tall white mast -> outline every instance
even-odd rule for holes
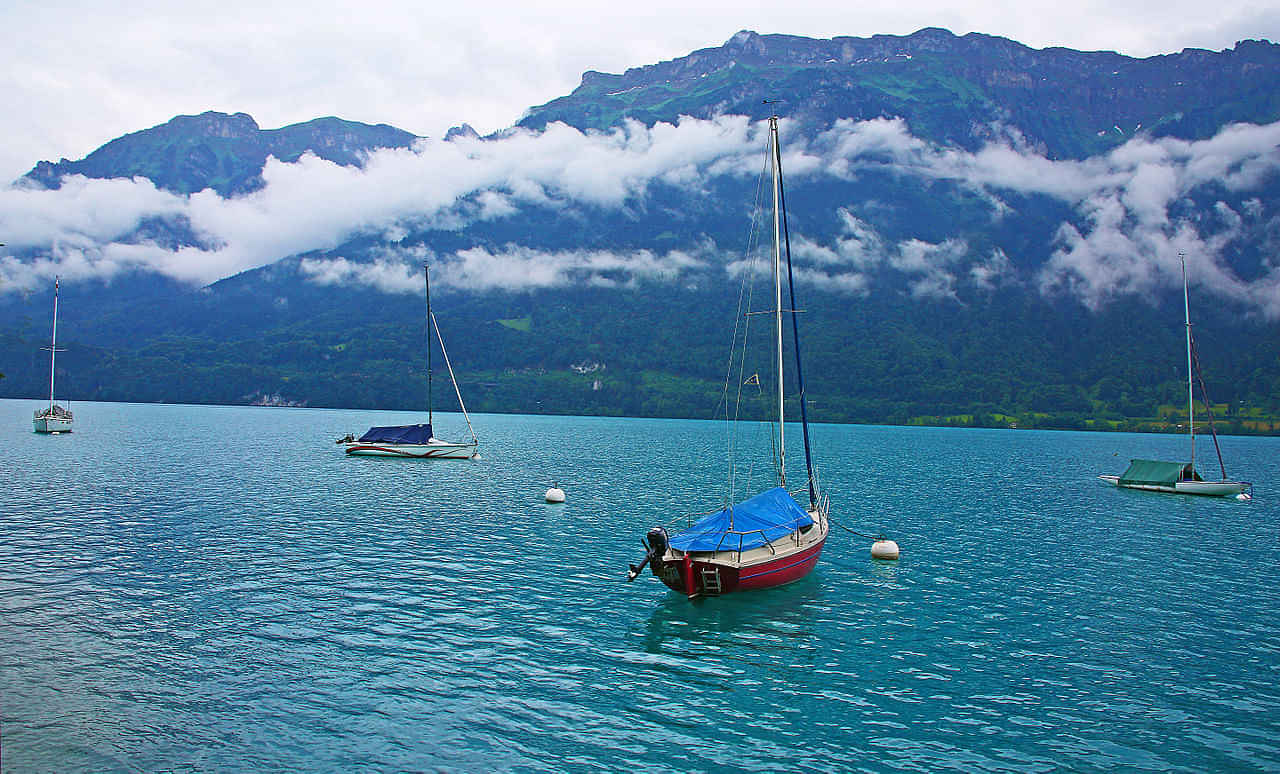
[[[779,471],[780,485],[785,488],[785,437],[784,390],[782,328],[782,308],[780,268],[781,264],[780,201],[780,148],[778,136],[778,115],[770,116],[770,132],[773,178],[773,214],[774,236],[773,266],[775,297],[776,344],[778,389]]]
[[[431,329],[433,318],[431,310],[429,280],[429,264],[424,261],[424,276],[426,300],[426,326],[427,384],[428,425],[433,424],[432,407],[432,358]]]
[[[1188,420],[1191,450],[1191,464],[1194,472],[1195,459],[1194,410],[1192,360],[1192,334],[1189,316],[1189,296],[1185,260],[1185,253],[1179,252],[1181,262],[1184,285],[1184,315],[1186,331],[1187,360],[1188,364],[1187,376],[1188,386]]]
[[[53,313],[53,318],[51,344],[50,348],[51,354],[50,379],[50,414],[52,417],[52,412],[54,405],[54,385],[56,369],[56,333],[59,285],[59,279],[55,275],[55,299]]]

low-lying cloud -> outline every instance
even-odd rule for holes
[[[972,153],[934,146],[911,135],[899,119],[883,119],[858,123],[843,120],[818,139],[833,148],[831,173],[848,178],[869,167],[925,178],[954,181],[999,200],[1002,193],[1045,195],[1069,204],[1086,227],[1063,222],[1036,281],[1044,292],[1066,290],[1093,308],[1123,294],[1143,294],[1180,283],[1179,253],[1184,253],[1198,283],[1219,295],[1259,309],[1272,318],[1280,317],[1280,264],[1270,263],[1264,276],[1248,283],[1235,276],[1222,261],[1225,250],[1251,233],[1262,232],[1278,216],[1259,205],[1237,214],[1224,202],[1216,202],[1214,223],[1200,223],[1171,214],[1176,205],[1207,186],[1216,185],[1236,194],[1257,190],[1280,171],[1280,124],[1227,126],[1211,139],[1196,141],[1138,136],[1108,154],[1079,161],[1054,161],[1032,151],[1016,139]],[[915,286],[927,295],[944,288],[927,278]],[[955,261],[953,253],[939,253],[943,263]],[[998,205],[994,211],[998,218],[1007,211]]]
[[[388,293],[419,293],[423,285],[420,270],[423,261],[429,260],[432,266],[432,282],[455,288],[474,290],[516,290],[559,287],[578,283],[606,287],[631,286],[643,279],[676,280],[689,270],[705,268],[709,262],[694,253],[676,250],[661,254],[648,250],[622,251],[591,250],[546,251],[513,244],[498,250],[479,247],[458,251],[446,256],[437,256],[423,248],[411,248],[367,262],[352,261],[345,258],[305,258],[300,263],[300,271],[313,282],[330,285],[363,285]]]
[[[364,168],[341,167],[308,154],[292,164],[270,159],[263,171],[264,187],[249,195],[226,199],[209,190],[183,197],[158,190],[150,181],[68,178],[57,192],[17,186],[0,189],[0,231],[7,245],[0,261],[0,291],[31,288],[56,274],[75,280],[142,268],[193,283],[207,283],[297,254],[330,252],[300,264],[311,282],[363,284],[390,292],[407,292],[425,255],[439,265],[439,282],[461,289],[547,287],[570,283],[627,284],[641,278],[678,279],[693,271],[741,270],[741,258],[720,253],[703,235],[679,249],[546,249],[531,243],[465,247],[437,255],[421,244],[405,244],[410,235],[434,230],[461,233],[472,224],[558,212],[611,212],[644,205],[655,184],[699,192],[724,175],[748,181],[760,170],[766,128],[739,115],[647,127],[634,122],[609,132],[585,132],[557,123],[538,133],[517,129],[493,140],[424,141],[414,148],[374,152]],[[1280,172],[1280,125],[1233,125],[1200,142],[1138,136],[1109,153],[1084,160],[1048,160],[1009,129],[977,152],[935,145],[912,135],[901,119],[841,120],[808,141],[787,133],[786,165],[793,187],[833,180],[852,181],[869,170],[962,186],[988,201],[992,221],[1012,216],[1011,195],[1049,197],[1066,205],[1074,216],[1059,226],[1044,256],[1018,263],[1042,266],[1029,280],[1044,293],[1070,293],[1092,307],[1124,294],[1144,294],[1179,284],[1178,253],[1185,253],[1198,284],[1215,294],[1280,318],[1280,265],[1270,262],[1248,282],[1232,273],[1223,257],[1246,240],[1276,230],[1274,204],[1251,195]],[[973,248],[964,236],[887,239],[853,202],[833,201],[827,214],[830,236],[792,233],[798,280],[848,292],[867,292],[879,272],[897,273],[916,298],[954,298],[962,285],[988,289],[1014,279],[1010,257],[998,248]],[[195,244],[175,246],[148,235],[148,222],[182,222],[195,234]],[[333,252],[358,236],[383,245],[381,258],[356,260]],[[1212,197],[1217,190],[1245,206],[1217,202],[1209,219],[1185,216],[1191,196]]]

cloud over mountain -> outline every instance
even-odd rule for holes
[[[422,248],[393,249],[371,263],[338,258],[304,258],[300,263],[301,272],[312,281],[328,285],[364,285],[389,293],[419,293],[422,287],[417,271],[423,261],[430,260],[433,266],[433,282],[456,288],[472,290],[515,290],[564,286],[575,282],[607,287],[629,284],[640,278],[676,279],[686,270],[706,266],[706,262],[693,253],[676,250],[661,255],[647,249],[628,252],[598,250],[546,251],[515,245],[494,251],[481,247],[458,251],[448,256],[437,256]]]
[[[594,132],[553,123],[542,133],[516,129],[488,141],[464,137],[371,154],[364,168],[340,166],[307,154],[293,164],[268,160],[262,190],[226,199],[209,190],[183,197],[161,191],[147,180],[68,178],[58,191],[11,186],[0,191],[0,230],[7,245],[0,267],[2,290],[29,288],[55,273],[71,278],[110,277],[126,269],[145,269],[193,283],[207,283],[293,255],[310,254],[300,265],[313,282],[366,284],[388,291],[405,290],[417,275],[416,264],[430,255],[440,262],[439,282],[461,288],[545,287],[571,282],[624,284],[640,277],[674,278],[736,264],[707,232],[688,236],[675,247],[551,248],[536,241],[537,225],[549,212],[579,218],[588,229],[593,214],[656,206],[654,189],[673,188],[703,195],[728,176],[744,191],[761,168],[766,128],[737,115]],[[1186,253],[1199,283],[1218,295],[1280,318],[1280,265],[1269,261],[1249,280],[1236,275],[1224,257],[1242,241],[1275,231],[1276,204],[1260,193],[1280,171],[1280,124],[1228,126],[1212,138],[1195,142],[1139,135],[1108,154],[1079,161],[1048,159],[1009,130],[975,152],[926,142],[899,119],[841,120],[808,140],[783,128],[791,192],[837,180],[847,184],[873,172],[926,183],[942,181],[971,192],[984,202],[992,224],[1016,215],[1011,196],[1041,196],[1061,203],[1072,215],[1059,224],[1031,280],[1044,293],[1068,292],[1095,308],[1117,296],[1179,284],[1178,252]],[[953,297],[961,283],[988,288],[1009,278],[1013,268],[1004,250],[975,246],[961,234],[888,236],[873,218],[846,200],[821,203],[829,229],[792,233],[800,280],[851,292],[866,292],[878,271],[900,275],[916,297]],[[530,219],[499,245],[480,242],[440,251],[431,245],[431,233],[446,233],[463,242],[472,225]],[[379,244],[374,262],[354,260],[342,247],[357,237]],[[1210,217],[1192,215],[1191,199],[1210,201]],[[176,239],[171,234],[186,228],[194,238]]]

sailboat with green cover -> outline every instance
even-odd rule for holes
[[[1185,256],[1181,256],[1184,285],[1184,306],[1187,352],[1188,394],[1188,427],[1190,446],[1190,462],[1177,462],[1143,459],[1132,459],[1128,468],[1120,475],[1099,475],[1100,480],[1119,487],[1150,491],[1211,496],[1235,496],[1241,499],[1251,499],[1252,484],[1248,482],[1228,480],[1219,443],[1212,421],[1211,405],[1205,393],[1203,380],[1200,376],[1189,313],[1189,300]],[[1196,469],[1195,405],[1194,384],[1198,380],[1201,386],[1201,393],[1222,477],[1218,480],[1206,480]]]

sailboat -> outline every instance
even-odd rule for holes
[[[446,459],[465,459],[478,457],[478,441],[468,415],[434,315],[431,310],[429,275],[429,266],[424,263],[424,277],[426,285],[426,302],[427,396],[428,422],[409,425],[372,427],[357,439],[350,435],[339,440],[348,455],[363,456]],[[470,441],[447,441],[436,438],[433,432],[432,391],[432,334],[433,330],[470,434]]]
[[[1210,421],[1210,428],[1220,467],[1221,480],[1206,480],[1196,470],[1194,395],[1194,383],[1199,372],[1198,359],[1193,357],[1194,343],[1189,313],[1189,295],[1185,259],[1185,255],[1181,254],[1184,285],[1184,312],[1187,352],[1188,394],[1188,427],[1190,446],[1190,462],[1176,462],[1142,459],[1132,459],[1128,468],[1120,475],[1099,475],[1100,479],[1115,486],[1140,490],[1211,496],[1236,496],[1243,499],[1251,499],[1251,495],[1244,492],[1253,488],[1250,482],[1228,480],[1209,408],[1210,404],[1204,392],[1203,378],[1201,379],[1202,395]]]
[[[772,311],[776,370],[776,443],[772,444],[776,485],[740,502],[730,504],[694,521],[691,525],[671,535],[660,525],[649,530],[643,542],[648,552],[639,565],[630,565],[627,581],[637,578],[647,563],[654,575],[670,588],[693,598],[780,586],[806,577],[816,565],[829,532],[829,498],[820,492],[811,454],[790,255],[783,188],[777,115],[769,118],[769,153],[773,185]],[[802,506],[787,488],[783,364],[783,314],[790,315],[795,346],[795,361],[806,462],[808,506]],[[785,244],[787,283],[790,293],[790,310],[782,307],[782,257]],[[753,374],[748,383],[760,384],[758,374]]]
[[[55,295],[53,309],[53,320],[51,344],[47,349],[51,353],[50,368],[50,381],[49,406],[36,411],[33,418],[34,432],[51,434],[68,433],[72,431],[73,413],[69,410],[56,404],[54,398],[54,387],[56,371],[56,352],[63,351],[56,347],[56,338],[59,286],[59,280],[55,276]]]

